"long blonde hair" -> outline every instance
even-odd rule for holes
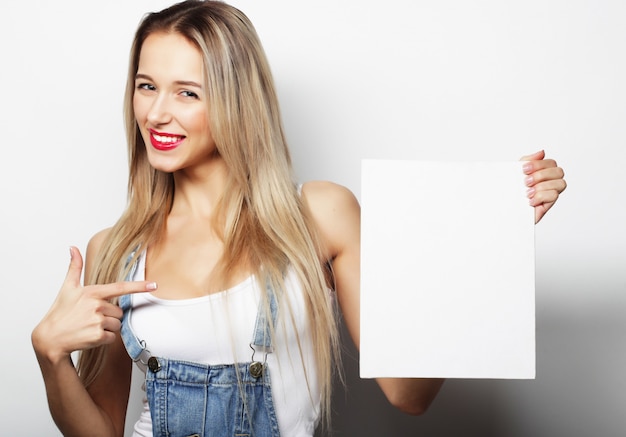
[[[156,32],[176,33],[182,35],[199,49],[203,56],[210,126],[217,149],[228,169],[224,193],[215,215],[214,225],[224,243],[224,252],[217,267],[218,277],[224,278],[244,262],[261,280],[273,283],[279,305],[282,297],[283,276],[288,267],[294,271],[301,283],[307,308],[309,328],[313,343],[324,417],[329,411],[331,382],[338,354],[338,335],[333,307],[329,302],[326,265],[315,231],[293,180],[291,161],[283,131],[278,102],[269,66],[253,25],[241,11],[222,2],[191,0],[176,4],[160,12],[147,15],[138,28],[131,50],[124,108],[129,154],[128,206],[119,220],[110,231],[96,259],[89,283],[108,283],[123,279],[126,274],[125,263],[132,249],[157,243],[163,234],[174,195],[173,175],[154,170],[148,162],[145,145],[138,128],[133,109],[134,85],[142,44],[149,35]],[[85,385],[91,384],[102,369],[106,346],[83,351],[79,364],[79,372]]]

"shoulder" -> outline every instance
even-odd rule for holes
[[[92,236],[88,243],[87,248],[87,255],[91,254],[92,256],[98,253],[111,230],[111,228],[107,228],[98,232]]]
[[[329,181],[311,181],[302,185],[302,195],[303,201],[316,220],[321,220],[322,225],[327,220],[346,220],[360,216],[360,206],[355,196],[348,188]]]
[[[303,197],[312,198],[321,196],[324,197],[331,196],[334,198],[342,198],[345,200],[352,199],[356,201],[354,194],[346,187],[330,181],[309,181],[302,184],[302,191]]]
[[[302,199],[311,217],[324,246],[328,252],[329,258],[334,258],[347,245],[357,242],[360,237],[360,206],[354,194],[346,187],[327,181],[311,181],[302,185]]]

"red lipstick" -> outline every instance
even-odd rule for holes
[[[150,137],[150,141],[153,147],[158,150],[163,151],[168,151],[174,149],[182,143],[186,137],[181,135],[177,135],[168,133],[159,132],[149,128]]]

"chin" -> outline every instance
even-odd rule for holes
[[[176,165],[172,163],[167,163],[150,160],[149,161],[151,167],[158,171],[165,173],[173,173],[178,170],[179,170],[179,166]]]

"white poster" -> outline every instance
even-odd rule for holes
[[[361,345],[360,377],[535,378],[534,242],[534,210],[528,203],[521,162],[439,162],[364,160],[362,164]]]

